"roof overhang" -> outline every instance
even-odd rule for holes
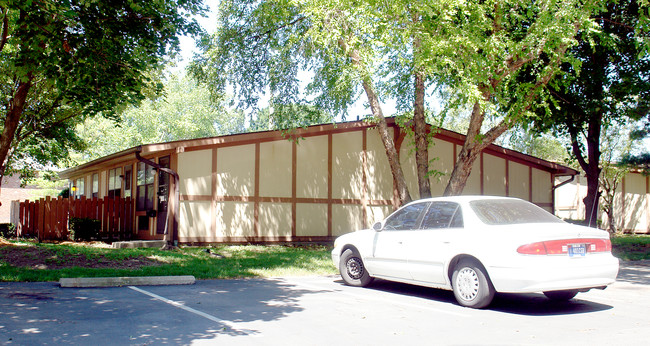
[[[135,154],[138,150],[142,157],[151,157],[164,152],[184,152],[187,147],[194,150],[216,146],[230,146],[261,142],[320,135],[334,133],[345,132],[356,129],[374,128],[376,124],[361,120],[350,122],[316,125],[290,130],[279,130],[255,132],[203,138],[142,145],[124,150],[83,164],[63,171],[59,173],[60,179],[69,179],[92,168],[97,165],[110,165],[128,161],[135,160]],[[555,163],[492,144],[487,147],[483,152],[514,161],[536,167],[547,171],[556,176],[571,176],[579,174],[577,170]],[[465,140],[465,135],[445,129],[436,129],[435,137],[440,139],[449,141],[462,146]],[[394,118],[386,118],[387,124],[391,126],[397,126]]]

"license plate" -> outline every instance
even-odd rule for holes
[[[570,257],[581,256],[585,256],[586,254],[586,244],[572,244],[568,246],[568,253]]]

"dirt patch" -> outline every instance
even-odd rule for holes
[[[145,257],[118,259],[109,258],[101,254],[94,255],[90,258],[84,254],[62,253],[50,249],[34,246],[30,244],[15,244],[0,239],[0,261],[15,267],[26,267],[46,270],[70,268],[74,267],[93,268],[128,269],[136,269],[147,266],[155,266],[163,264],[158,261]]]

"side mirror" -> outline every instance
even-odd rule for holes
[[[382,222],[377,222],[372,226],[373,230],[380,232],[378,231],[382,231],[383,227]]]

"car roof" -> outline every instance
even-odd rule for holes
[[[466,203],[470,201],[479,200],[489,200],[500,199],[521,200],[518,198],[498,196],[474,195],[464,195],[462,196],[455,196],[435,197],[423,199],[416,200],[409,203],[410,204],[415,203],[419,203],[437,201],[449,201],[461,203]]]

